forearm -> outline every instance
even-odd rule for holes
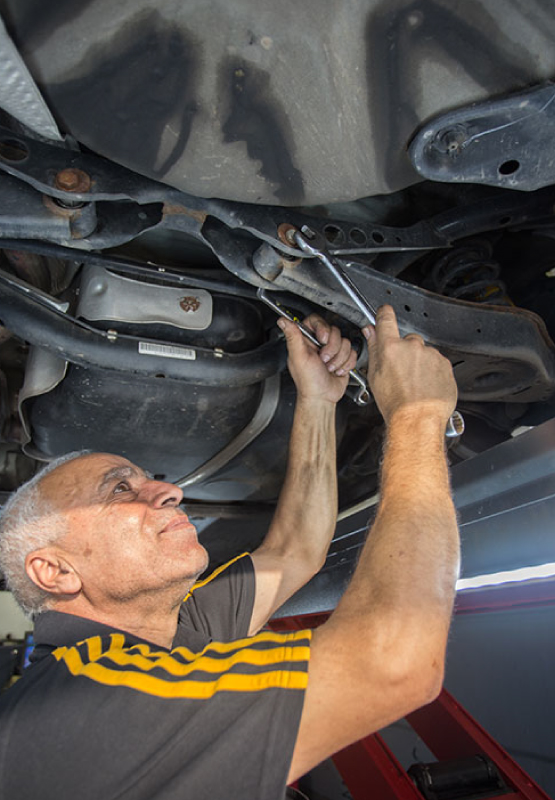
[[[355,615],[359,624],[365,615],[371,623],[375,618],[388,623],[383,629],[392,642],[396,636],[412,638],[422,647],[431,647],[440,653],[446,642],[454,595],[454,588],[459,566],[459,541],[455,509],[451,498],[446,457],[444,451],[444,422],[440,416],[403,408],[390,421],[383,462],[380,506],[351,584],[337,609],[338,617]]]
[[[297,401],[290,440],[287,470],[276,511],[265,543],[294,554],[304,562],[314,564],[318,568],[325,558],[335,527],[337,514],[336,446],[335,427],[335,403],[313,398],[306,399],[299,397]]]
[[[364,328],[369,350],[369,380],[372,392],[388,428],[382,472],[381,498],[377,516],[348,589],[328,621],[313,633],[308,685],[290,773],[291,780],[336,751],[402,717],[437,697],[442,684],[446,645],[459,561],[459,544],[455,510],[451,499],[444,443],[445,425],[456,403],[456,386],[449,362],[415,335],[401,340],[393,308],[385,306],[378,310],[375,330]]]

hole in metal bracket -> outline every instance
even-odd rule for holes
[[[357,245],[361,246],[365,245],[367,241],[367,237],[365,233],[361,230],[357,228],[352,228],[349,233],[349,235],[353,243]]]
[[[520,162],[515,159],[511,159],[504,162],[499,166],[498,170],[501,175],[510,175],[515,173],[520,167]]]
[[[5,161],[10,162],[21,162],[28,158],[29,154],[29,150],[25,143],[14,138],[9,138],[0,140],[0,158]]]
[[[337,245],[343,243],[345,240],[345,236],[344,231],[340,228],[334,225],[326,225],[324,228],[324,234],[328,242],[333,245]]]

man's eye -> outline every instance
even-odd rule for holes
[[[130,485],[125,481],[121,481],[116,485],[114,489],[114,493],[120,493],[128,491],[130,491]]]

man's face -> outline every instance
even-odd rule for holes
[[[150,479],[144,472],[122,457],[106,454],[91,454],[64,464],[44,478],[41,484],[41,493],[67,521],[68,531],[57,543],[81,578],[84,594],[93,602],[128,600],[175,584],[177,589],[198,576],[207,566],[208,558],[205,549],[199,544],[195,528],[178,506],[182,496],[181,490],[174,485]]]

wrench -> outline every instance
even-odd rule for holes
[[[304,225],[301,230],[292,229],[288,230],[287,238],[291,238],[297,247],[310,257],[318,258],[334,276],[339,283],[361,312],[369,324],[376,326],[376,311],[359,290],[335,258],[329,254],[325,237]]]
[[[280,316],[284,317],[294,323],[305,337],[319,348],[322,348],[321,344],[311,331],[290,311],[277,301],[273,300],[263,288],[257,288],[257,297],[276,312]],[[370,393],[365,379],[358,370],[354,369],[349,371],[349,376],[360,386],[354,398],[354,402],[358,405],[365,406],[370,402]]]
[[[360,291],[347,274],[340,263],[329,253],[325,236],[304,225],[300,230],[292,227],[285,234],[287,240],[298,247],[308,257],[317,258],[331,272],[365,318],[369,324],[376,326],[376,311]],[[455,409],[448,422],[445,435],[448,440],[458,439],[463,434],[465,427],[464,419],[461,413]]]

